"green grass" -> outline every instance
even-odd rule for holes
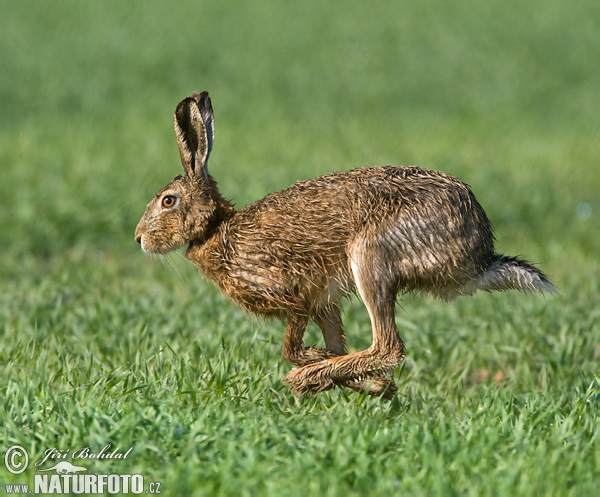
[[[4,205],[0,212],[0,483],[33,483],[34,465],[47,449],[101,448],[108,443],[133,452],[125,461],[71,461],[88,467],[88,473],[141,473],[147,482],[160,480],[162,495],[495,495],[596,495],[600,480],[600,308],[599,303],[600,255],[600,70],[599,4],[595,1],[466,2],[231,2],[4,2],[0,8],[0,196]],[[134,228],[152,194],[181,171],[171,121],[176,102],[195,90],[210,90],[216,115],[216,140],[210,166],[224,194],[241,206],[300,179],[332,171],[373,164],[415,164],[452,173],[470,184],[496,227],[499,251],[536,261],[550,275],[562,294],[546,297],[515,294],[478,295],[448,303],[408,296],[399,302],[397,323],[408,346],[408,360],[394,375],[401,393],[390,403],[340,390],[299,400],[281,382],[290,365],[281,358],[282,324],[251,319],[229,303],[180,256],[166,260],[144,257],[133,239]],[[346,307],[345,326],[351,347],[368,347],[371,327],[364,307],[357,302]],[[5,450],[16,443],[29,450],[30,468],[14,477],[2,466]],[[320,343],[318,331],[310,327],[306,342]]]

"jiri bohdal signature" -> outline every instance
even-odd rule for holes
[[[40,466],[49,460],[64,459],[70,458],[71,459],[126,459],[134,448],[132,447],[125,452],[121,451],[120,447],[116,447],[113,449],[112,444],[108,443],[99,452],[95,452],[91,446],[80,448],[74,450],[66,449],[50,448],[45,451],[44,458],[36,462],[35,465]]]

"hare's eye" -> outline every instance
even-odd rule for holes
[[[162,198],[162,206],[166,208],[170,208],[174,206],[176,202],[176,198],[174,196],[168,195]]]

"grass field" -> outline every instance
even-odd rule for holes
[[[0,212],[0,493],[9,490],[4,484],[32,484],[36,465],[47,449],[134,448],[125,460],[67,459],[94,474],[142,474],[146,482],[161,482],[161,495],[269,496],[328,495],[592,496],[600,485],[600,221],[600,3],[590,0],[568,4],[560,1],[368,2],[162,2],[4,1],[0,6],[0,196],[4,205]],[[218,293],[179,253],[164,259],[144,257],[132,236],[147,201],[181,169],[171,121],[176,103],[195,89],[211,92],[216,116],[216,139],[210,167],[224,194],[240,207],[296,180],[363,165],[410,164],[447,171],[469,183],[495,225],[499,251],[536,261],[560,289],[560,296],[483,294],[449,303],[408,296],[399,301],[397,324],[408,346],[408,359],[394,375],[401,391],[391,403],[340,390],[308,398],[294,398],[281,381],[290,366],[281,357],[283,325],[249,318]],[[360,301],[346,306],[345,324],[350,347],[360,350],[370,343],[370,320]],[[17,443],[29,452],[27,472],[13,476],[2,464],[7,449]],[[321,343],[316,327],[309,329],[307,343]]]

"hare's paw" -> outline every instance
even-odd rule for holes
[[[352,378],[337,382],[341,386],[347,387],[358,392],[365,392],[370,395],[382,397],[387,400],[391,400],[394,396],[398,389],[396,385],[392,379],[380,374],[374,374],[376,375],[357,378]]]
[[[293,393],[303,395],[314,394],[335,388],[335,384],[328,373],[328,368],[325,363],[320,363],[316,364],[310,364],[305,366],[294,368],[285,375],[285,382]]]
[[[314,347],[305,347],[302,358],[307,364],[311,364],[319,362],[336,357],[338,357],[338,355],[326,349]]]
[[[382,397],[387,400],[391,400],[397,391],[397,387],[392,379],[380,373],[371,372],[359,376],[348,371],[343,372],[335,369],[335,361],[327,360],[321,362],[295,368],[288,372],[285,378],[285,382],[293,393],[302,395],[319,393],[340,386],[349,388],[358,392],[365,392],[370,395]]]
[[[288,355],[286,356],[284,351],[284,357],[290,362],[297,366],[306,366],[312,364],[319,363],[339,356],[333,352],[322,348],[310,347],[304,347],[302,352],[296,355]]]

